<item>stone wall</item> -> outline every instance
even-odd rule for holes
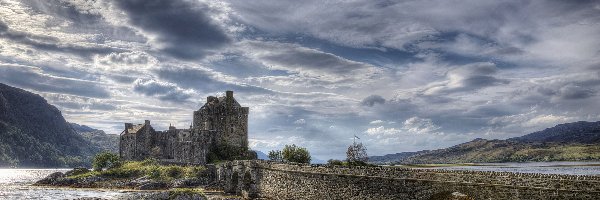
[[[233,161],[215,165],[215,178],[227,192],[235,193],[250,197],[259,197],[273,199],[428,199],[435,194],[446,192],[459,192],[477,199],[597,199],[600,195],[600,177],[594,176],[553,175],[498,172],[484,172],[410,169],[387,167],[347,167],[273,163],[266,161]]]

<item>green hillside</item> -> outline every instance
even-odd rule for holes
[[[81,135],[77,134],[65,120],[57,108],[47,103],[45,99],[38,95],[16,88],[5,85],[0,83],[0,167],[62,167],[85,166],[89,165],[92,156],[100,150],[84,139]]]
[[[426,164],[449,163],[476,163],[499,162],[524,162],[547,161],[596,161],[600,160],[600,122],[573,122],[575,123],[560,124],[554,127],[522,136],[505,140],[495,140],[477,139],[461,144],[452,147],[436,150],[407,153],[391,154],[383,156],[374,156],[371,163],[380,164]]]

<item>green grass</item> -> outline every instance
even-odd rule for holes
[[[205,170],[205,168],[201,166],[188,166],[166,165],[161,165],[154,160],[147,160],[143,161],[128,161],[117,167],[101,171],[94,171],[69,177],[70,178],[83,178],[93,176],[99,176],[116,179],[123,178],[136,178],[144,176],[147,176],[151,179],[155,180],[168,181],[180,178],[197,178],[201,176]]]

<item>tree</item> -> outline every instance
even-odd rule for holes
[[[212,150],[207,156],[207,163],[213,163],[226,160],[252,160],[257,158],[256,152],[253,151],[245,147],[234,146],[224,142],[222,142],[217,145],[211,146]]]
[[[268,154],[268,158],[273,161],[281,162],[283,160],[282,156],[282,152],[279,150],[270,150]]]
[[[104,152],[97,154],[94,158],[93,163],[92,163],[94,171],[101,171],[106,168],[108,169],[120,166],[121,163],[118,155],[108,152]]]
[[[293,144],[291,145],[286,145],[283,149],[281,153],[284,161],[302,163],[310,163],[311,159],[311,158],[310,154],[306,148],[295,146],[297,145]]]
[[[368,160],[368,156],[365,148],[362,143],[356,143],[356,141],[354,141],[353,144],[348,147],[347,154],[347,160],[350,164],[355,163],[366,163]]]
[[[334,159],[329,159],[327,162],[328,165],[344,165],[344,162],[340,160]]]

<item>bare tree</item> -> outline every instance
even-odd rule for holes
[[[355,134],[353,144],[348,147],[347,154],[347,160],[349,163],[353,163],[360,162],[366,163],[368,160],[367,150],[362,143],[358,143],[356,142],[356,138],[360,139]]]

